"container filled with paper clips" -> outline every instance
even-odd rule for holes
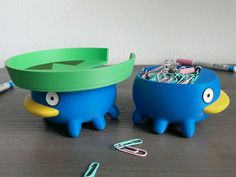
[[[82,123],[91,121],[96,129],[101,130],[105,128],[106,124],[104,116],[107,114],[111,117],[115,119],[119,116],[119,111],[115,103],[116,97],[116,84],[128,78],[132,72],[135,58],[135,54],[131,53],[129,59],[125,62],[113,65],[107,65],[108,61],[108,49],[104,48],[67,48],[63,49],[46,50],[28,53],[16,56],[11,58],[6,61],[6,67],[14,84],[20,87],[31,91],[31,94],[25,97],[24,104],[25,109],[35,115],[45,118],[49,121],[59,124],[65,124],[68,132],[71,137],[77,137],[80,133]]]
[[[229,105],[230,101],[228,96],[220,87],[220,81],[216,73],[208,69],[203,68],[199,66],[194,67],[190,66],[184,66],[177,63],[173,60],[166,60],[162,65],[146,67],[141,70],[136,76],[133,86],[133,99],[135,103],[136,109],[133,114],[132,119],[134,123],[139,124],[146,118],[150,118],[153,119],[153,129],[155,133],[162,134],[166,131],[168,124],[174,124],[179,125],[181,132],[186,137],[192,137],[195,132],[195,124],[207,118],[208,114],[215,114],[221,112]]]

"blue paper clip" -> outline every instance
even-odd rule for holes
[[[92,162],[88,167],[86,171],[83,176],[84,177],[94,177],[96,174],[97,170],[99,167],[100,166],[99,162]]]
[[[142,140],[140,139],[133,139],[125,141],[124,141],[114,144],[114,146],[116,149],[123,148],[127,146],[132,146],[140,144],[142,144]]]

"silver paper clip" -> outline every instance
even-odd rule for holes
[[[121,142],[114,144],[114,147],[118,150],[122,152],[128,153],[129,154],[138,156],[143,157],[145,157],[147,155],[147,151],[146,150],[134,147],[133,146],[135,145],[142,144],[142,140],[140,139],[132,139],[130,140],[129,140]]]

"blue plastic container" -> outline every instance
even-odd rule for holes
[[[195,124],[200,121],[203,120],[210,114],[218,113],[224,110],[229,104],[230,100],[226,93],[220,90],[220,82],[218,77],[215,72],[207,69],[202,69],[197,80],[196,80],[194,84],[183,84],[163,83],[159,83],[154,81],[150,81],[142,78],[138,72],[134,82],[133,89],[133,97],[136,107],[136,109],[132,117],[134,123],[139,124],[147,117],[153,119],[153,129],[155,133],[160,134],[164,133],[169,123],[171,123],[180,125],[182,133],[186,137],[193,137],[195,130]],[[150,70],[154,67],[149,67],[148,70]]]
[[[25,107],[28,111],[45,118],[49,121],[59,124],[66,124],[68,132],[70,136],[75,137],[79,136],[81,128],[82,123],[88,122],[92,122],[92,123],[96,129],[101,130],[105,128],[106,124],[104,115],[109,114],[114,120],[119,116],[119,110],[115,104],[116,96],[116,85],[112,85],[104,87],[95,89],[73,92],[40,92],[32,91],[30,96],[26,97],[24,103]],[[47,113],[44,112],[46,109]],[[33,107],[30,106],[33,105]]]

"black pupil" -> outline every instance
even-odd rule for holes
[[[210,97],[210,94],[207,94],[207,97]]]
[[[50,97],[51,100],[54,100],[54,97]]]

